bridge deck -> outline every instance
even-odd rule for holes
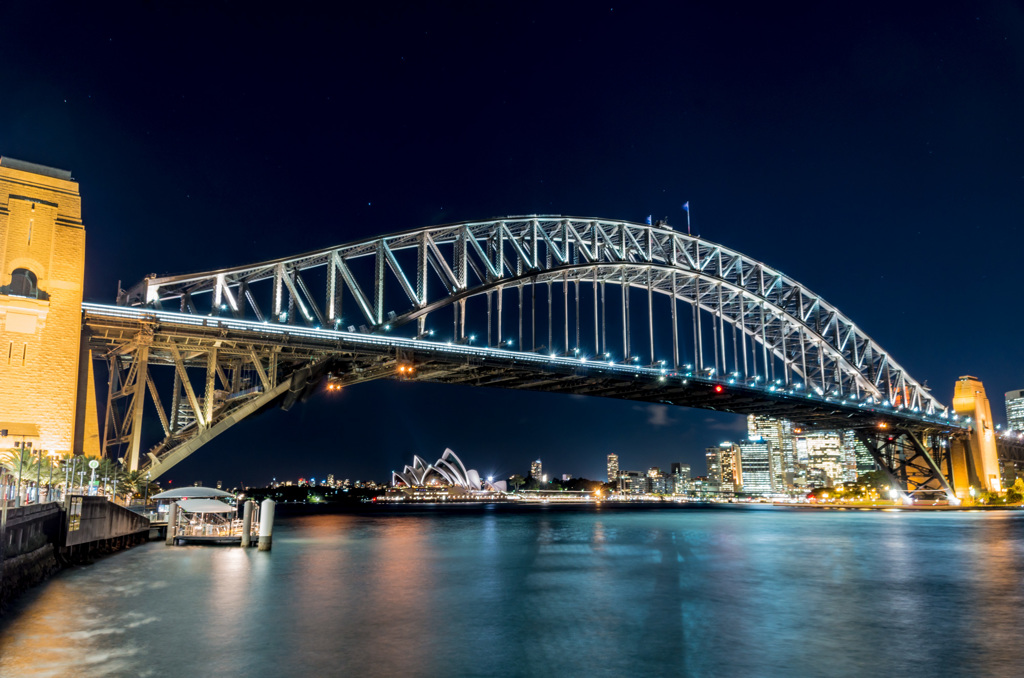
[[[387,378],[606,397],[713,410],[745,415],[754,414],[786,418],[806,426],[825,429],[876,428],[880,425],[910,427],[919,431],[954,432],[964,428],[957,420],[850,398],[821,397],[788,384],[786,388],[757,387],[682,371],[566,357],[376,335],[89,304],[82,305],[91,346],[109,354],[132,351],[141,336],[149,345],[149,364],[175,364],[175,351],[186,367],[206,368],[210,350],[215,349],[221,358],[274,354],[281,369],[320,361],[342,386],[379,378]],[[408,373],[398,371],[403,365],[414,368]]]

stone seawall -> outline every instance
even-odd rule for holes
[[[0,615],[15,597],[27,589],[40,583],[62,568],[73,565],[88,564],[98,558],[148,541],[150,526],[149,520],[102,497],[68,495],[62,505],[54,502],[8,509],[6,532],[0,535],[0,560],[3,564],[0,581]]]
[[[53,545],[48,543],[32,551],[5,560],[3,564],[2,580],[0,580],[0,614],[5,611],[9,602],[26,590],[44,581],[62,568],[58,563]]]
[[[0,584],[0,617],[4,614],[9,604],[25,591],[43,582],[61,570],[73,566],[89,565],[104,557],[149,541],[148,532],[140,533],[93,542],[84,546],[56,549],[52,544],[48,543],[30,552],[5,559]]]

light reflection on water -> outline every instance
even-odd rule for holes
[[[474,676],[615,675],[637,674],[710,676],[1015,675],[1019,660],[1019,630],[1024,620],[1024,517],[1011,513],[806,512],[773,510],[518,510],[500,509],[306,517],[279,520],[272,554],[234,548],[144,546],[62,574],[19,601],[0,628],[0,676],[254,675]]]

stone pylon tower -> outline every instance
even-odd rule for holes
[[[81,219],[81,202],[77,184],[69,172],[3,157],[0,161],[0,430],[7,430],[7,437],[0,438],[0,450],[30,443],[34,451],[99,454],[99,430],[91,364],[82,340],[81,323],[85,254],[85,232]]]
[[[969,439],[969,450],[962,453],[968,463],[968,477],[970,484],[979,484],[981,489],[994,492],[1001,492],[1002,488],[995,435],[990,405],[981,381],[971,376],[961,376],[956,383],[953,404],[955,412],[962,417],[970,417],[971,435]],[[957,482],[958,490],[963,482]],[[972,470],[974,478],[970,478]]]

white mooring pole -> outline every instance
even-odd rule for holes
[[[254,505],[253,500],[247,500],[243,506],[243,521],[241,539],[241,547],[246,548],[250,547],[251,537],[252,517]]]
[[[169,508],[165,545],[173,545],[176,531],[178,508],[177,502],[172,502]]]
[[[272,546],[272,536],[275,502],[268,498],[261,503],[259,528],[258,547],[258,551],[270,551]]]

